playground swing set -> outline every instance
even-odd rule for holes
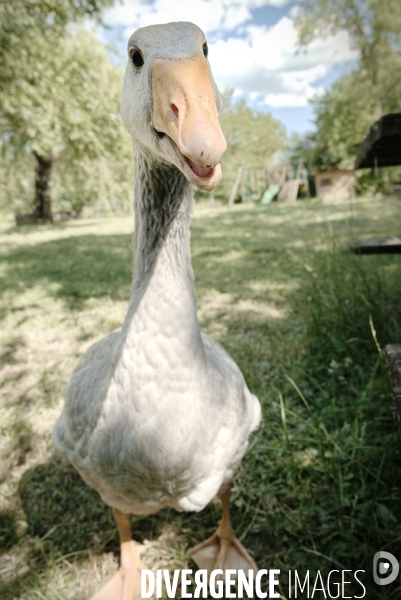
[[[258,200],[260,204],[268,204],[277,197],[277,201],[282,202],[295,202],[301,185],[305,186],[308,197],[310,197],[310,191],[307,171],[302,160],[299,160],[296,167],[290,162],[284,162],[270,166],[246,167],[239,167],[237,174],[229,199],[228,204],[233,205],[239,193],[241,203]]]

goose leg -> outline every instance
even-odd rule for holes
[[[119,531],[121,552],[120,561],[120,567],[117,573],[97,592],[92,596],[90,600],[137,600],[141,599],[141,570],[146,568],[140,558],[140,554],[146,550],[145,546],[135,546],[132,540],[129,519],[129,514],[124,514],[117,509],[113,509],[113,514]]]
[[[190,555],[200,569],[206,569],[209,575],[212,570],[217,569],[222,569],[223,573],[227,569],[243,570],[246,572],[251,568],[255,572],[258,570],[256,564],[246,550],[238,540],[235,535],[231,525],[229,510],[229,502],[231,491],[232,490],[228,489],[219,495],[222,505],[222,518],[216,531],[213,536],[196,546],[190,551]]]

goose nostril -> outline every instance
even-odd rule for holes
[[[179,112],[178,108],[175,104],[171,103],[170,108],[173,113],[178,120],[178,116]]]

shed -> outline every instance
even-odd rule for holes
[[[333,168],[328,170],[316,173],[315,174],[316,196],[324,201],[339,201],[348,199],[355,196],[355,174],[354,169],[345,169]]]

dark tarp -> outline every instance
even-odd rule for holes
[[[390,166],[401,165],[401,113],[392,113],[382,117],[382,118],[374,123],[359,149],[355,164],[355,169],[364,168],[370,168]]]

